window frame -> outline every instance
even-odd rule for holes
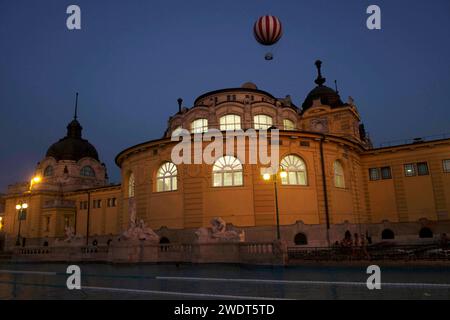
[[[284,119],[283,120],[283,129],[287,131],[292,131],[296,130],[295,122],[290,119],[286,118]],[[291,128],[288,128],[288,125],[287,127],[286,122],[290,122]]]
[[[132,198],[135,197],[135,184],[136,186],[134,172],[131,172],[128,177],[128,185],[127,192],[128,198]]]
[[[178,190],[178,168],[173,162],[167,161],[160,165],[156,173],[156,177],[155,182],[156,182],[155,189],[157,193],[173,192]],[[169,183],[169,188],[166,188],[167,184],[166,185],[167,180]]]
[[[80,176],[85,177],[91,178],[95,178],[96,176],[95,170],[89,165],[84,165],[80,170]],[[88,169],[90,170],[87,170]]]
[[[244,169],[241,161],[237,157],[230,155],[225,155],[216,159],[212,167],[212,188],[219,188],[240,187],[244,186]],[[227,174],[231,176],[231,185],[225,185],[226,177]],[[240,175],[240,183],[236,183],[236,176]],[[219,175],[221,180],[215,180]],[[221,167],[218,166],[221,165]]]
[[[419,162],[415,165],[417,166],[417,175],[420,176],[428,176],[429,174],[429,170],[428,163],[426,162]],[[426,168],[426,172],[419,172],[422,171],[418,168],[421,168],[419,167]]]
[[[333,174],[334,186],[339,189],[345,189],[346,187],[345,176],[345,172],[344,167],[341,161],[337,159],[333,163]],[[341,183],[342,181],[342,185],[340,185],[339,179],[336,178],[342,178]],[[341,172],[337,172],[337,170],[341,170]],[[338,165],[339,167],[336,166]]]
[[[241,130],[242,128],[242,118],[240,115],[236,114],[225,114],[219,118],[219,126],[221,131],[230,131]],[[227,121],[228,116],[229,117],[233,117],[233,121],[231,123]],[[227,128],[228,126],[232,126],[234,128]],[[238,118],[238,122],[236,122],[236,117]]]
[[[377,181],[381,180],[381,172],[380,168],[376,167],[372,167],[374,168],[369,168],[369,180],[372,181]],[[372,172],[376,172],[377,173],[377,177],[375,178],[373,177]]]
[[[206,118],[198,118],[194,120],[193,120],[190,125],[191,129],[191,133],[204,133],[208,132],[208,119]],[[196,123],[200,122],[201,120],[202,124],[201,126],[197,126],[194,128],[195,123]]]
[[[306,163],[303,158],[295,154],[288,154],[281,159],[280,164],[280,168],[287,173],[286,178],[281,178],[281,186],[308,186],[308,171]],[[295,183],[291,183],[291,179],[293,179],[293,175],[288,173],[294,173],[295,177]],[[304,183],[301,183],[303,174],[304,179]],[[292,162],[292,159],[294,159],[298,162]],[[303,169],[300,168],[303,166]],[[299,163],[299,165],[296,164]]]
[[[381,167],[380,170],[381,175],[379,176],[381,176],[381,180],[388,180],[392,179],[392,171],[390,166],[384,166],[386,167]],[[383,172],[383,171],[387,169],[389,173],[388,176],[385,176]]]
[[[273,126],[273,117],[267,114],[255,114],[253,118],[253,128],[256,130],[267,130],[271,127]],[[268,123],[264,123],[260,121],[263,116],[265,120],[270,119],[270,124]],[[267,128],[262,128],[263,126],[267,126]]]
[[[47,165],[45,169],[44,168],[43,176],[45,177],[49,177],[53,176],[54,172],[54,169],[52,165]]]
[[[403,165],[404,169],[404,173],[405,177],[412,177],[417,176],[417,168],[415,163],[408,163]],[[413,170],[411,174],[409,174],[407,168],[409,165],[412,169]]]
[[[446,173],[450,173],[450,159],[444,159],[442,160],[442,164],[443,172]]]

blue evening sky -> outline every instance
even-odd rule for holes
[[[66,124],[72,119],[75,91],[79,91],[79,120],[84,127],[83,136],[96,146],[102,161],[106,163],[112,183],[120,180],[119,170],[114,163],[114,157],[123,149],[138,143],[161,137],[166,128],[168,117],[177,111],[176,98],[183,97],[186,106],[191,106],[196,97],[208,91],[238,86],[247,81],[255,82],[259,88],[280,97],[290,94],[298,106],[313,87],[316,73],[313,63],[318,58],[323,61],[323,72],[330,87],[337,78],[342,99],[353,96],[368,131],[376,144],[386,141],[432,135],[450,131],[450,0],[418,1],[394,0],[384,1],[344,0],[285,1],[251,0],[186,0],[130,1],[108,0],[42,0],[38,1],[0,0],[0,192],[7,184],[30,179],[37,162],[43,158],[48,147],[66,134]],[[263,59],[265,50],[254,41],[251,28],[257,17],[265,14],[277,15],[283,23],[284,35],[275,51],[275,59],[269,63]],[[366,7],[371,4],[380,5],[382,12],[382,31],[371,31],[366,28]],[[70,32],[66,27],[66,7],[71,4],[80,5],[82,14],[82,30]]]

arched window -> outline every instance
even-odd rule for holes
[[[273,122],[272,117],[271,117],[267,115],[255,115],[254,118],[254,129],[259,130],[266,130],[272,126]]]
[[[238,186],[243,185],[243,168],[241,162],[236,158],[232,156],[225,156],[216,160],[213,166],[213,186],[217,187]]]
[[[233,130],[240,130],[241,128],[241,117],[238,115],[225,115],[220,118],[220,130],[224,131]]]
[[[157,181],[156,186],[157,192],[160,192],[173,191],[177,190],[177,169],[176,165],[170,162],[165,162],[159,169],[156,177]]]
[[[389,229],[386,229],[382,231],[382,236],[381,234],[382,240],[391,240],[395,238],[395,235],[393,231]]]
[[[128,179],[128,197],[131,198],[135,196],[135,177],[133,172],[131,172]]]
[[[53,175],[54,171],[53,167],[50,165],[46,167],[44,171],[44,177],[48,177]]]
[[[208,131],[208,120],[203,118],[199,118],[201,119],[194,120],[191,124],[191,132],[194,133],[203,133]]]
[[[306,166],[303,160],[299,157],[295,155],[288,155],[282,159],[280,165],[283,170],[287,172],[286,177],[281,177],[281,183],[284,185],[307,185],[307,175]]]
[[[344,170],[342,165],[340,161],[338,160],[336,160],[333,165],[334,171],[334,181],[335,187],[340,188],[345,188],[345,183]]]
[[[295,235],[294,241],[295,245],[306,245],[308,244],[307,237],[304,233],[299,233]]]
[[[295,126],[294,122],[288,119],[284,119],[283,122],[284,131],[285,130],[295,130]]]
[[[432,230],[426,227],[424,227],[420,230],[419,235],[419,237],[422,238],[433,238],[433,232],[431,231]]]
[[[94,169],[90,166],[85,166],[81,168],[80,175],[86,177],[95,177],[95,173]]]

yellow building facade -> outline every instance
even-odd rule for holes
[[[411,143],[383,148],[374,148],[366,134],[353,98],[343,103],[338,92],[324,85],[320,62],[316,62],[318,73],[315,87],[306,97],[301,107],[294,105],[289,97],[277,98],[248,82],[240,87],[209,92],[198,97],[191,108],[184,107],[179,99],[179,111],[169,119],[167,129],[162,138],[130,147],[117,155],[116,163],[121,169],[122,185],[108,185],[105,165],[101,163],[94,147],[81,137],[81,127],[76,118],[69,124],[66,137],[50,147],[45,157],[37,166],[35,174],[43,179],[38,183],[12,185],[4,197],[3,230],[8,245],[52,245],[53,241],[64,238],[69,227],[88,244],[106,244],[126,230],[132,221],[143,221],[168,242],[195,242],[195,229],[209,226],[212,218],[220,217],[237,228],[246,230],[246,241],[269,241],[274,239],[277,203],[282,238],[292,244],[325,246],[342,239],[345,232],[366,234],[375,241],[390,240],[409,242],[434,239],[440,234],[450,232],[450,139],[430,141],[415,140]],[[198,136],[206,136],[214,129],[223,133],[239,130],[244,143],[226,151],[209,164],[175,164],[172,153],[183,137],[183,130],[188,130],[191,142]],[[276,175],[276,194],[273,178],[267,182],[260,171],[267,166],[249,162],[250,138],[244,134],[249,130],[268,131],[268,146],[277,145],[280,169],[286,176]],[[27,202],[26,219],[20,220],[17,205]],[[209,148],[210,141],[201,141],[198,145],[202,153]],[[304,235],[307,242],[296,241],[298,234]],[[275,140],[271,139],[277,128],[279,132]]]

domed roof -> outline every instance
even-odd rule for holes
[[[57,161],[62,160],[72,160],[77,161],[85,157],[89,157],[95,159],[99,161],[98,153],[94,146],[87,141],[89,140],[82,139],[81,133],[82,129],[81,125],[75,118],[67,127],[67,136],[50,146],[50,147],[47,151],[46,156],[55,158]]]
[[[336,91],[331,88],[324,86],[326,79],[322,77],[321,72],[321,66],[322,62],[319,60],[315,63],[318,70],[318,76],[315,82],[317,85],[314,89],[310,91],[302,105],[303,112],[309,108],[313,105],[314,100],[320,100],[323,105],[327,105],[333,108],[340,107],[345,105],[342,101],[337,91]]]
[[[258,89],[256,85],[257,84],[255,84],[251,82],[247,82],[243,84],[242,84],[241,88],[250,89],[258,90],[256,89]]]

